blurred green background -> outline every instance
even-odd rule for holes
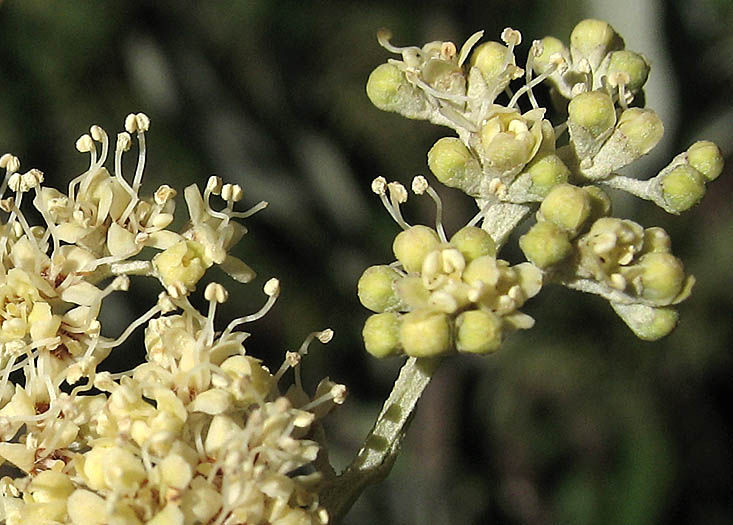
[[[215,174],[244,186],[249,204],[268,199],[270,207],[247,222],[250,232],[235,252],[260,273],[254,284],[229,286],[233,298],[219,311],[221,324],[263,304],[262,284],[272,275],[281,279],[283,294],[271,314],[249,327],[248,351],[278,368],[285,350],[296,348],[310,331],[332,326],[337,335],[328,346],[313,345],[305,364],[306,383],[313,387],[324,374],[350,386],[348,402],[327,422],[333,461],[342,468],[357,449],[388,392],[401,360],[375,361],[363,352],[359,332],[367,313],[355,297],[355,283],[363,268],[391,260],[390,244],[397,230],[368,187],[377,174],[408,183],[415,174],[427,172],[425,152],[448,131],[373,109],[363,92],[368,73],[388,56],[375,42],[377,28],[390,27],[397,46],[449,39],[460,44],[478,28],[495,40],[506,25],[522,30],[525,41],[517,57],[525,57],[529,41],[552,33],[566,41],[574,23],[587,16],[607,19],[624,37],[628,47],[646,54],[653,66],[646,99],[665,119],[666,137],[645,166],[648,177],[696,139],[714,139],[729,156],[733,142],[733,8],[729,0],[623,1],[336,1],[148,2],[0,0],[0,152],[12,151],[26,168],[41,168],[51,185],[62,187],[89,164],[72,144],[93,122],[116,134],[128,112],[145,111],[152,119],[145,187],[151,191],[164,182],[179,188]],[[671,231],[675,251],[699,280],[692,297],[683,306],[679,330],[659,343],[637,341],[602,300],[548,287],[524,309],[538,320],[534,330],[512,337],[498,354],[487,358],[457,357],[441,367],[422,401],[401,456],[387,482],[364,493],[345,523],[527,523],[733,523],[731,421],[726,408],[731,398],[732,217],[729,195],[732,189],[730,159],[725,173],[711,186],[703,204],[681,217],[670,217],[648,203],[620,200],[615,213]],[[154,281],[144,281],[106,308],[105,333],[115,335],[158,290]],[[443,188],[449,232],[475,213],[471,201]],[[142,358],[141,334],[108,366],[120,368]],[[431,222],[432,206],[415,198],[406,211],[411,222]],[[509,248],[504,256],[517,259],[517,251]]]

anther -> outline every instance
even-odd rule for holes
[[[456,54],[457,50],[455,44],[452,42],[443,42],[441,49],[441,57],[448,59],[452,59]]]
[[[372,192],[378,195],[384,195],[386,192],[387,182],[385,178],[381,176],[376,178],[372,181],[371,188]]]
[[[75,145],[77,150],[82,153],[86,153],[92,151],[94,148],[93,140],[89,134],[85,134],[78,138]]]
[[[207,181],[206,190],[207,191],[215,195],[220,195],[222,190],[222,180],[220,177],[212,175]]]
[[[137,131],[137,123],[136,116],[132,113],[127,115],[124,125],[125,129],[128,133],[133,133]]]
[[[205,289],[204,296],[207,301],[212,301],[220,304],[226,302],[228,298],[228,293],[222,285],[218,283],[209,283]]]
[[[520,32],[509,27],[507,27],[502,31],[501,36],[502,41],[509,45],[514,46],[521,45],[522,37]]]
[[[413,192],[417,195],[422,195],[428,189],[429,185],[427,181],[424,176],[420,175],[414,177],[412,183],[411,188]]]
[[[332,329],[329,328],[322,331],[317,335],[317,339],[323,344],[326,344],[332,340],[334,333]]]
[[[137,113],[135,116],[136,126],[138,132],[148,132],[150,125],[150,119],[146,114],[142,113]]]
[[[120,151],[125,152],[129,150],[131,146],[131,138],[128,132],[122,132],[117,135],[116,151]]]
[[[390,194],[390,198],[394,204],[395,203],[401,204],[406,202],[408,198],[408,194],[406,189],[401,183],[397,182],[392,182],[387,185]]]
[[[270,297],[279,294],[280,288],[280,281],[276,278],[271,278],[266,282],[264,286],[264,293]]]
[[[177,192],[172,188],[166,184],[159,187],[154,194],[154,199],[155,203],[162,206],[168,202],[168,201],[176,196]]]

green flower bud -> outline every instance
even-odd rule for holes
[[[499,42],[490,41],[477,46],[474,50],[470,62],[471,67],[477,67],[481,72],[484,78],[488,83],[500,76],[506,69],[508,48]]]
[[[480,281],[489,286],[495,286],[499,280],[500,274],[500,270],[497,264],[497,260],[493,256],[485,255],[472,260],[464,269],[462,277],[463,281],[470,285],[475,285]]]
[[[393,243],[393,251],[396,257],[402,264],[405,270],[409,272],[420,272],[423,261],[426,255],[432,251],[438,249],[441,243],[437,233],[432,229],[426,226],[421,225],[417,225],[401,232],[397,235]]]
[[[689,164],[701,173],[707,181],[715,180],[722,172],[724,163],[722,155],[717,145],[709,141],[697,141],[687,151],[687,156]]]
[[[403,315],[400,327],[400,341],[405,353],[412,357],[430,357],[445,354],[452,350],[451,325],[449,318],[445,313],[428,310],[417,310]]]
[[[699,202],[705,194],[705,179],[701,173],[691,166],[685,165],[680,165],[664,176],[662,183],[662,191],[664,200],[667,205],[673,212],[678,213],[687,210]]]
[[[484,230],[478,227],[472,226],[466,226],[454,234],[449,242],[454,245],[461,253],[464,257],[467,263],[481,256],[488,255],[493,257],[496,253],[496,246],[492,237]]]
[[[670,253],[660,252],[646,253],[641,257],[637,266],[640,271],[641,296],[660,305],[667,305],[673,303],[682,290],[686,279],[682,262]]]
[[[646,341],[654,341],[666,336],[676,327],[679,316],[678,312],[674,308],[668,307],[652,307],[640,304],[628,304],[610,303],[615,311],[634,333],[639,338]]]
[[[643,252],[646,253],[656,252],[669,253],[671,248],[671,239],[665,230],[659,227],[651,227],[644,230]]]
[[[438,140],[428,152],[428,166],[439,181],[447,186],[457,188],[469,194],[476,194],[480,183],[481,169],[479,163],[460,139],[453,137],[445,137]]]
[[[567,232],[561,229],[553,223],[545,221],[540,221],[535,224],[526,234],[520,237],[519,242],[520,248],[528,260],[537,266],[544,269],[557,263],[568,257],[572,251],[572,246],[568,238]]]
[[[525,171],[530,174],[532,182],[531,190],[535,193],[541,196],[546,196],[555,185],[567,182],[570,172],[562,160],[556,155],[552,153],[533,160],[528,166]]]
[[[557,38],[551,36],[547,36],[542,39],[543,52],[538,56],[534,58],[533,67],[534,70],[539,73],[543,73],[547,69],[550,64],[550,57],[554,54],[566,55],[567,51],[562,41]]]
[[[664,129],[662,121],[653,110],[640,108],[631,108],[624,111],[620,116],[618,121],[617,130],[623,134],[627,139],[627,143],[639,156],[644,155],[653,149],[659,141],[664,133]]]
[[[357,288],[360,301],[365,307],[375,312],[383,312],[398,308],[400,304],[400,300],[394,289],[394,284],[400,277],[399,273],[389,266],[383,265],[369,267],[365,270],[358,282]]]
[[[631,91],[636,91],[642,88],[647,79],[650,68],[648,63],[643,56],[631,51],[625,50],[622,50],[611,53],[608,68],[608,73],[613,73],[620,72],[627,73],[630,81],[626,84],[626,88]]]
[[[366,90],[368,97],[373,104],[378,108],[385,111],[395,111],[401,103],[400,87],[409,86],[403,72],[393,64],[386,63],[380,65],[371,73],[367,82]]]
[[[381,358],[393,355],[397,355],[401,352],[400,339],[400,318],[396,313],[390,312],[385,312],[372,315],[367,319],[363,328],[362,334],[367,352],[376,357]]]
[[[582,57],[586,57],[593,68],[597,67],[605,56],[611,51],[623,48],[623,40],[608,23],[600,20],[590,19],[586,19],[577,24],[572,31],[570,36],[571,52],[575,62]]]
[[[597,186],[589,185],[582,188],[589,195],[591,204],[591,211],[589,221],[593,222],[599,218],[608,216],[611,212],[612,202],[607,193]]]
[[[458,351],[479,354],[487,354],[495,351],[500,347],[502,340],[502,321],[499,316],[489,311],[481,310],[471,310],[461,313],[456,320],[456,347]]]
[[[600,91],[592,91],[590,92],[580,93],[571,100],[568,106],[568,123],[571,127],[570,130],[572,134],[576,125],[583,128],[590,136],[594,140],[603,135],[610,133],[616,122],[616,116],[613,101],[607,93]]]
[[[568,231],[571,237],[575,237],[590,216],[591,210],[591,199],[588,193],[581,188],[567,183],[555,186],[543,201],[540,207],[540,212],[545,219]]]

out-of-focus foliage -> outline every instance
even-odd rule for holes
[[[374,38],[378,27],[390,27],[398,44],[439,39],[460,42],[479,28],[494,40],[506,25],[520,29],[529,40],[551,34],[564,38],[576,21],[595,12],[563,2],[391,2],[254,0],[246,2],[56,2],[17,0],[0,5],[0,150],[18,154],[24,167],[44,170],[49,183],[60,187],[85,169],[86,157],[69,153],[68,140],[84,133],[88,121],[112,128],[130,111],[145,111],[153,121],[146,183],[151,191],[174,173],[180,188],[214,173],[245,188],[250,203],[268,199],[271,207],[254,217],[240,254],[260,273],[255,284],[240,287],[221,311],[221,320],[256,309],[262,282],[274,275],[281,279],[283,295],[271,315],[260,321],[248,343],[273,366],[310,331],[330,326],[337,332],[331,345],[312,351],[304,366],[314,379],[326,373],[349,386],[352,394],[330,429],[334,458],[345,463],[363,438],[391,384],[398,363],[377,363],[362,350],[359,334],[365,315],[354,292],[360,269],[383,260],[395,231],[368,188],[376,174],[408,182],[417,173],[427,173],[425,153],[438,137],[439,131],[372,108],[363,90],[368,73],[386,57]],[[539,321],[533,330],[514,338],[491,359],[458,358],[439,371],[419,409],[402,456],[386,483],[365,493],[346,523],[480,523],[489,519],[504,523],[587,523],[730,522],[733,461],[731,421],[723,414],[731,393],[730,314],[733,309],[731,175],[729,156],[726,171],[699,207],[672,222],[650,204],[638,203],[645,224],[669,224],[676,251],[699,280],[692,297],[682,308],[682,324],[670,337],[654,344],[638,341],[601,301],[560,289],[547,292],[524,308]],[[662,15],[648,32],[662,35],[664,57],[650,56],[652,74],[668,74],[679,98],[665,102],[675,107],[680,122],[669,143],[678,152],[697,138],[716,140],[731,155],[732,4],[713,0],[655,2]],[[447,228],[452,231],[474,213],[473,203],[446,189]],[[132,317],[134,305],[118,303],[105,324],[111,334]],[[635,36],[611,18],[610,22],[632,43]],[[672,64],[672,72],[654,69],[662,58]]]

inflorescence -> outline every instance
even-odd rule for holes
[[[363,305],[376,313],[367,319],[363,332],[366,350],[379,357],[404,353],[418,358],[455,352],[488,353],[497,349],[506,333],[531,327],[534,321],[517,310],[545,284],[555,283],[604,297],[639,338],[653,341],[666,335],[677,325],[678,313],[674,306],[689,296],[695,280],[672,253],[669,235],[660,227],[645,228],[635,222],[611,216],[611,200],[602,186],[624,190],[677,215],[700,202],[708,184],[719,176],[724,165],[719,147],[708,141],[695,142],[653,177],[644,179],[617,172],[652,150],[662,138],[663,124],[655,112],[644,107],[643,87],[651,68],[643,55],[625,49],[623,40],[608,23],[591,19],[580,22],[571,33],[569,47],[553,36],[532,42],[524,68],[517,65],[515,51],[523,39],[518,31],[506,28],[500,40],[478,44],[484,32],[474,33],[459,50],[452,42],[431,42],[421,47],[394,47],[386,30],[377,37],[384,49],[401,56],[377,67],[370,75],[365,91],[376,107],[451,128],[458,136],[440,138],[427,153],[427,164],[437,180],[476,199],[478,215],[448,240],[441,225],[442,203],[422,176],[412,185],[416,193],[428,193],[437,203],[436,229],[406,224],[398,206],[408,198],[405,188],[379,177],[372,186],[402,230],[392,245],[397,262],[368,268],[359,281],[358,294]],[[512,265],[495,256],[518,225],[536,211],[536,221],[518,243],[528,262]],[[552,124],[533,91],[544,83],[563,121]]]
[[[0,517],[6,524],[203,523],[327,523],[328,515],[317,499],[324,472],[323,448],[316,438],[318,421],[345,398],[345,388],[324,378],[311,396],[306,393],[300,381],[299,362],[314,338],[325,344],[333,337],[330,329],[310,334],[297,352],[287,352],[283,365],[274,374],[258,359],[247,354],[243,344],[249,334],[236,329],[267,314],[281,291],[277,279],[270,279],[263,288],[268,300],[259,311],[233,320],[222,332],[214,327],[217,306],[227,300],[228,292],[220,283],[208,283],[203,294],[209,310],[201,314],[188,300],[209,267],[217,264],[236,281],[247,283],[255,277],[251,268],[228,252],[247,231],[239,221],[267,206],[263,201],[246,211],[233,211],[243,196],[242,188],[211,176],[202,194],[194,184],[184,191],[190,220],[180,233],[168,229],[174,219],[176,190],[163,184],[149,198],[141,195],[149,119],[141,113],[127,116],[124,132],[117,135],[112,174],[105,166],[109,149],[109,136],[97,125],[75,143],[79,151],[90,155],[89,168],[70,182],[66,193],[44,185],[44,174],[36,168],[21,174],[19,159],[7,153],[0,158],[0,167],[6,171],[0,189],[0,415],[0,464],[8,475],[0,479]],[[157,277],[163,288],[155,304],[117,337],[106,335],[99,316],[105,297],[130,288],[134,276]],[[105,358],[138,328],[144,328],[145,362],[127,371],[112,374],[99,368]],[[122,171],[122,155],[132,147],[134,134],[138,144],[137,166],[130,180]],[[21,204],[29,199],[44,223],[33,225]],[[296,382],[281,394],[282,376],[293,367]],[[224,208],[214,209],[213,196],[224,200]]]

